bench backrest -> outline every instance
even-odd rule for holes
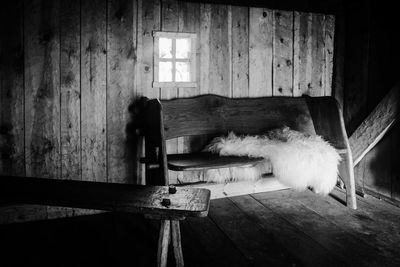
[[[201,135],[222,135],[232,131],[239,134],[261,134],[271,129],[283,126],[288,126],[295,130],[310,134],[317,134],[322,136],[335,147],[342,150],[348,148],[348,141],[341,111],[336,100],[332,97],[272,97],[250,98],[230,98],[213,95],[203,95],[198,97],[167,100],[160,101],[156,99],[147,101],[145,110],[143,131],[146,138],[146,159],[152,152],[155,161],[163,161],[162,157],[166,155],[165,140],[182,136]],[[163,172],[168,172],[165,168]]]

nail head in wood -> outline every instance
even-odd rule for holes
[[[164,198],[164,200],[163,198],[161,204],[166,207],[170,206],[171,204],[171,200],[169,199]]]

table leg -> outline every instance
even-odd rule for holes
[[[184,265],[184,262],[182,250],[181,239],[180,226],[179,221],[175,220],[172,220],[171,223],[172,241],[174,252],[175,259],[176,263],[176,266],[181,267],[185,266]]]
[[[170,239],[171,229],[171,221],[169,220],[161,220],[161,224],[160,228],[158,244],[157,261],[157,266],[162,267],[166,267],[167,265],[168,248]]]

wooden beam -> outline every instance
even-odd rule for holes
[[[361,160],[383,137],[388,130],[396,123],[400,116],[400,83],[397,83],[370,114],[353,133],[349,139],[354,161],[353,162],[355,167]]]

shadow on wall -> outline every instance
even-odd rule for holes
[[[126,134],[126,141],[125,152],[127,163],[128,168],[129,182],[136,184],[144,184],[144,173],[139,162],[141,155],[142,157],[143,138],[138,134],[137,130],[141,122],[142,117],[139,113],[140,109],[144,106],[144,98],[137,98],[132,100],[128,108],[129,114],[130,119],[125,128]]]

